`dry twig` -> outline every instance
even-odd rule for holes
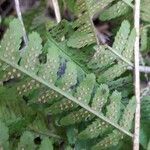
[[[57,23],[59,23],[61,20],[60,8],[59,7],[58,0],[52,0],[53,5],[55,13]]]
[[[139,150],[139,145],[140,129],[140,74],[139,61],[140,57],[138,56],[140,56],[139,52],[140,48],[139,39],[140,41],[140,0],[135,0],[135,7],[134,20],[134,24],[136,32],[136,36],[134,48],[134,53],[135,57],[134,55],[135,61],[135,90],[136,104],[135,121],[135,125],[133,146],[133,150]]]

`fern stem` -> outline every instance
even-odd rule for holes
[[[134,67],[134,65],[124,57],[118,53],[111,47],[107,45],[105,45],[108,49],[122,60],[129,65],[129,66]]]
[[[144,67],[145,65],[144,59],[141,53],[139,53],[140,57],[140,62]],[[145,71],[144,75],[146,80],[147,83],[149,79],[148,76],[148,75]],[[140,69],[140,68],[139,67],[139,69]]]
[[[146,73],[150,73],[150,67],[148,66],[139,66],[140,73],[141,72]],[[134,70],[132,69],[134,68],[129,66],[128,69],[130,70]]]
[[[121,0],[128,5],[133,9],[134,9],[134,5],[127,0]]]
[[[55,15],[57,23],[59,23],[61,20],[60,8],[59,7],[58,0],[52,0],[53,6],[54,7]]]
[[[60,136],[53,133],[47,132],[49,133],[42,132],[30,127],[29,128],[30,131],[38,134],[43,135],[50,137],[52,137],[58,139],[62,139]]]
[[[117,129],[130,137],[133,137],[133,134],[123,128],[117,124],[112,122],[111,120],[106,117],[102,114],[101,114],[94,110],[86,104],[82,103],[82,102],[77,100],[76,98],[60,89],[52,84],[50,84],[46,82],[35,74],[25,70],[25,69],[20,66],[16,65],[18,64],[13,64],[13,63],[0,56],[0,59],[4,62],[17,69],[24,73],[32,78],[33,78],[44,85],[57,92],[65,97],[70,100],[77,104],[83,108],[96,116],[106,122],[111,125]]]
[[[140,128],[140,106],[141,108],[140,103],[140,71],[139,67],[140,55],[139,49],[140,51],[140,0],[135,0],[135,6],[134,21],[134,25],[136,32],[136,36],[134,48],[134,53],[135,69],[135,90],[136,104],[135,121],[134,137],[133,150],[139,150],[139,144]]]
[[[15,0],[15,6],[17,15],[22,25],[24,34],[23,39],[26,46],[28,42],[28,40],[25,28],[23,21],[21,12],[20,7],[19,0]]]

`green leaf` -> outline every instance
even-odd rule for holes
[[[105,10],[101,13],[99,19],[100,17],[100,20],[104,21],[113,19],[121,16],[126,14],[127,13],[131,10],[130,6],[126,4],[126,3],[122,1],[118,1],[117,3],[111,6],[107,9]],[[131,3],[132,1],[133,0],[128,0],[128,3]]]
[[[107,107],[106,117],[107,115],[108,117],[108,118],[114,122],[118,122],[118,121],[120,117],[121,102],[121,97],[122,99],[121,94],[122,93],[115,91],[114,91],[110,97],[110,103]]]
[[[52,142],[48,137],[44,137],[42,140],[39,150],[53,150],[53,146]]]
[[[36,95],[36,92],[40,97],[36,99],[40,101],[38,102],[43,102],[45,103],[45,99],[49,98],[50,97],[45,95],[45,97],[41,99],[41,93],[37,93],[42,89],[43,91],[44,87],[48,90],[49,89],[55,91],[54,96],[57,93],[59,93],[58,99],[56,98],[56,102],[59,98],[61,99],[59,100],[64,100],[66,99],[76,103],[71,109],[73,110],[76,106],[80,105],[82,109],[77,109],[75,110],[80,110],[73,113],[78,114],[74,117],[73,124],[79,121],[81,122],[83,120],[88,121],[89,118],[93,118],[94,116],[95,115],[112,125],[117,127],[117,123],[113,124],[113,121],[109,120],[103,116],[104,115],[92,109],[90,106],[92,103],[91,99],[92,100],[95,93],[96,87],[98,90],[100,86],[97,82],[96,84],[95,78],[96,78],[94,74],[88,74],[64,52],[65,50],[61,47],[56,42],[51,39],[49,39],[49,41],[50,45],[47,45],[44,49],[42,56],[43,58],[43,54],[45,57],[45,50],[49,50],[47,52],[47,56],[44,60],[46,61],[40,61],[39,54],[41,54],[42,53],[41,46],[41,39],[38,34],[31,34],[29,40],[29,42],[33,41],[33,39],[38,39],[36,40],[40,42],[35,44],[34,42],[29,44],[25,52],[24,53],[24,55],[20,55],[19,49],[18,48],[18,53],[20,56],[19,60],[20,60],[18,64],[18,60],[16,63],[12,63],[9,59],[3,58],[3,56],[4,55],[0,55],[0,59],[7,64],[8,64],[14,68],[24,73],[24,79],[30,78],[35,80],[40,83],[41,83],[41,86],[37,87],[37,89],[29,91],[27,90],[27,96],[25,90],[25,94],[21,95],[21,99],[24,99],[27,104],[28,104],[28,99],[32,98],[33,95]],[[40,50],[38,51],[38,55],[29,57],[31,60],[32,63],[33,58],[37,58],[36,59],[35,63],[31,64],[30,63],[29,61],[22,61],[28,59],[28,58],[25,54],[27,53],[30,55],[28,48],[30,45],[35,47],[36,44],[39,44]],[[71,85],[72,86],[72,87],[70,87],[71,91],[64,91],[60,88],[63,86],[58,84],[58,80],[61,82],[66,83],[69,78],[70,82],[72,79],[73,78],[73,84],[71,83],[68,82],[69,86],[67,88]],[[73,117],[71,112],[70,115],[66,116],[60,120],[60,124],[63,119],[64,119],[66,123],[64,124],[70,123]],[[40,110],[42,113],[42,107],[49,107],[49,106],[48,102],[47,104],[43,105],[39,108],[32,107],[36,110]],[[14,85],[23,85],[22,83],[26,80],[21,80],[16,84]],[[70,69],[72,73],[73,71],[73,75],[70,79],[70,75],[68,73]],[[29,68],[29,69],[24,66],[26,65],[35,67],[33,68],[35,69]],[[12,89],[12,85],[7,89],[11,91]],[[65,62],[66,66],[62,66],[62,62]],[[51,62],[52,67],[48,68],[48,67]],[[46,75],[46,79],[44,79],[44,75]],[[54,62],[52,61],[54,57],[55,57]],[[13,83],[16,83],[15,79]],[[31,35],[33,36],[31,39]],[[44,69],[44,71],[40,70]],[[36,85],[32,85],[32,87],[34,86]],[[17,98],[18,94],[16,94]],[[60,105],[60,107],[62,106],[64,105]],[[3,54],[2,51],[0,52]],[[73,86],[72,85],[74,84],[76,84]],[[7,96],[4,97],[7,98]],[[52,54],[54,55],[49,55]],[[68,117],[69,119],[66,118]]]
[[[53,83],[53,85],[56,81],[58,77],[57,78],[57,73],[60,65],[60,61],[58,48],[52,43],[51,42],[51,46],[48,50],[47,56],[47,60],[46,64],[43,64],[40,69],[39,74],[39,76],[45,80],[49,81],[47,82],[49,83]]]
[[[119,131],[115,130],[106,137],[94,146],[93,145],[92,150],[99,150],[100,146],[102,150],[106,149],[106,150],[112,146],[114,146],[118,144],[120,142],[118,141],[122,139],[120,135]]]
[[[104,105],[106,104],[108,96],[109,96],[109,89],[107,85],[103,84],[101,85],[99,85],[101,86],[97,89],[93,99],[92,100],[92,108],[97,111],[100,112],[101,112]]]
[[[18,150],[23,149],[30,150],[34,150],[36,146],[34,143],[34,136],[31,132],[27,131],[25,131],[22,135],[20,139],[20,142],[18,144]]]
[[[0,48],[1,54],[5,59],[9,59],[12,63],[14,62],[18,63],[20,57],[19,54],[19,50],[21,42],[21,39],[23,35],[23,29],[21,23],[18,19],[15,19],[10,23],[9,28],[6,32],[1,42]],[[17,35],[16,32],[16,28],[17,30]]]
[[[41,53],[42,45],[41,46],[42,40],[39,35],[38,33],[34,32],[30,34],[29,37],[29,41],[27,46],[24,51],[22,56],[21,63],[20,63],[22,67],[23,67],[27,70],[32,71],[30,72],[35,72],[35,74],[38,70],[39,64],[39,58],[38,58]]]
[[[145,96],[142,98],[141,109],[141,120],[146,123],[149,123],[150,121],[150,96]]]
[[[143,28],[141,31],[141,50],[140,48],[141,52],[142,52],[146,51],[148,47],[148,29],[147,28]]]
[[[64,91],[66,91],[70,90],[71,87],[75,85],[76,85],[77,81],[77,69],[75,64],[71,62],[67,62],[66,67],[66,69],[64,75],[62,75],[62,76],[59,83],[58,83],[60,88]]]
[[[95,68],[99,68],[99,70],[101,70],[105,67],[106,69],[109,65],[113,64],[116,59],[118,60],[120,58],[114,54],[107,48],[102,45],[100,45],[95,47],[96,51],[93,57],[90,61],[89,63],[89,67],[94,69]],[[113,47],[112,47],[117,53],[122,54],[123,50],[125,49],[128,38],[130,31],[130,25],[128,21],[126,20],[125,19],[122,23],[120,28],[115,37],[115,40],[113,44]],[[129,39],[132,41],[134,41],[131,38]],[[103,84],[105,82],[104,80]]]
[[[59,100],[61,101],[56,102],[50,106],[47,110],[47,112],[54,114],[62,114],[60,113],[65,112],[72,109],[73,108],[79,107],[78,106],[78,105],[69,100],[64,98],[65,99]]]
[[[150,22],[150,14],[149,9],[150,5],[149,4],[149,0],[142,0],[141,3],[141,19],[146,22]]]
[[[90,113],[86,110],[84,109],[79,109],[81,110],[71,112],[71,113],[62,118],[59,123],[60,123],[60,125],[66,126],[75,124],[79,123],[83,121],[87,121],[92,119],[94,116],[94,115]]]
[[[3,148],[3,146],[7,141],[9,138],[9,130],[7,126],[6,127],[5,123],[3,123],[0,119],[0,148],[2,146]]]
[[[129,131],[131,129],[133,120],[134,118],[134,116],[136,105],[135,97],[133,97],[129,102],[124,111],[121,121],[120,120],[120,125],[125,129]]]
[[[131,61],[133,61],[134,51],[133,53],[134,46],[136,35],[135,29],[132,29],[132,30],[128,38],[128,40],[125,48],[123,52],[122,51],[122,56],[128,60]],[[121,62],[124,63],[125,65],[125,62]],[[128,66],[127,63],[126,65]]]
[[[86,129],[81,132],[78,136],[79,139],[89,139],[97,137],[100,135],[101,135],[111,128],[112,127],[101,120],[100,119],[96,119],[96,120],[91,123],[93,124],[88,125]],[[110,103],[107,107],[107,109],[106,116],[111,120],[114,122],[118,122],[120,116],[121,98],[121,93],[120,93],[116,91],[114,92],[113,93],[110,98]]]
[[[80,84],[77,88],[77,92],[75,93],[75,97],[80,101],[82,101],[86,103],[87,105],[90,101],[92,92],[93,92],[93,89],[96,81],[95,80],[95,75],[93,74],[88,74],[85,78]]]
[[[122,64],[123,63],[119,63],[111,67],[107,70],[101,73],[98,78],[98,82],[101,83],[106,83],[112,81],[117,77],[118,77],[127,70],[127,69],[126,65]]]

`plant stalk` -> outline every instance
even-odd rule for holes
[[[56,19],[56,20],[58,24],[61,20],[61,15],[59,5],[58,0],[52,0],[53,5]]]
[[[135,121],[134,135],[133,142],[133,150],[139,150],[140,136],[140,106],[141,108],[140,99],[140,69],[139,65],[140,59],[140,43],[139,45],[140,41],[140,0],[135,0],[134,18],[134,25],[136,32],[136,36],[134,48],[134,60],[135,66],[134,70],[135,80],[135,90],[136,104]]]

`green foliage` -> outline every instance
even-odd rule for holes
[[[141,19],[144,21],[149,22],[150,18],[149,19],[149,15],[150,17],[149,12],[150,14],[149,10],[149,6],[150,6],[148,2],[148,0],[143,0],[141,3]]]
[[[93,147],[94,150],[96,150],[100,147],[102,147],[102,149],[107,149],[118,144],[120,140],[122,140],[124,137],[124,135],[120,132],[116,130],[113,130],[113,132],[109,134],[107,135],[109,136],[107,136],[97,144],[94,146]],[[133,97],[129,102],[129,103],[124,111],[124,113],[120,122],[121,126],[122,126],[128,130],[130,130],[131,129],[132,121],[134,117],[135,107],[136,106],[135,103],[135,98]]]
[[[79,138],[86,139],[94,138],[104,134],[108,130],[112,130],[112,126],[106,121],[102,119],[104,114],[111,122],[118,124],[118,121],[121,115],[120,108],[121,110],[121,95],[119,92],[115,91],[111,94],[108,86],[104,84],[100,85],[96,82],[96,76],[92,73],[87,73],[73,60],[66,54],[64,49],[59,46],[53,39],[49,38],[44,48],[41,46],[42,41],[40,37],[37,33],[33,32],[33,33],[29,35],[29,40],[28,44],[23,51],[19,52],[19,46],[11,55],[11,57],[18,58],[11,62],[11,58],[9,56],[2,58],[7,53],[6,49],[7,41],[2,41],[1,48],[1,57],[0,57],[2,61],[1,66],[2,66],[1,70],[2,80],[1,79],[2,86],[7,93],[15,90],[14,97],[10,97],[17,100],[23,99],[27,100],[31,106],[42,104],[46,104],[35,110],[41,111],[42,107],[46,107],[46,115],[49,111],[52,114],[60,114],[66,112],[71,111],[71,113],[60,117],[59,125],[71,125],[76,124],[82,122],[88,122],[92,120],[92,123],[83,131],[79,134]],[[126,52],[123,50],[127,41],[132,40],[131,37],[133,37],[132,32],[128,39],[129,29],[129,25],[127,21],[124,21],[116,37],[115,41],[114,46],[123,56],[127,58],[131,56],[126,56]],[[36,146],[34,142],[35,137],[34,134],[28,131],[24,131],[22,135],[18,144],[18,148],[22,148],[35,149]],[[41,118],[37,116],[33,120],[29,127],[34,130],[39,130],[45,133],[47,132],[47,128]],[[11,24],[9,32],[5,32],[10,36],[14,36],[11,27],[15,25],[18,20],[14,20]],[[96,118],[94,114],[88,111],[90,110],[102,115],[101,119]],[[20,45],[22,36],[21,34],[15,42],[20,41],[17,45]],[[11,124],[12,128],[11,129],[14,133],[16,122],[15,124]],[[43,140],[41,144],[41,148],[48,145],[43,144],[45,140]],[[22,125],[23,121],[21,117],[17,124],[21,123]],[[80,106],[85,105],[85,108],[78,108],[78,103]],[[14,114],[14,120],[20,118]],[[8,89],[4,83],[4,82],[8,82]],[[115,55],[111,61],[117,59]],[[130,41],[126,45],[131,46]],[[11,85],[11,79],[15,84]],[[8,99],[4,94],[3,96],[6,100]],[[126,125],[123,127],[127,128],[130,125]],[[46,142],[46,144],[50,145],[52,143]],[[125,115],[130,117],[125,111]],[[127,48],[127,52],[132,53],[132,51],[130,52]],[[90,132],[87,137],[87,132],[91,131]],[[128,31],[125,33],[124,28]],[[75,104],[71,101],[78,102]],[[92,107],[86,108],[87,105]],[[41,61],[41,57],[45,59]],[[123,124],[126,120],[124,118]],[[123,39],[123,41],[120,45],[120,43]],[[105,107],[107,110],[105,113]],[[131,121],[134,119],[131,117]],[[107,71],[103,72],[106,74]],[[118,70],[116,68],[114,71]],[[10,43],[13,41],[9,41]]]
[[[142,100],[142,107],[141,105],[142,109],[142,119],[143,121],[148,123],[150,119],[149,113],[150,109],[149,110],[150,104],[149,99],[150,97],[148,96],[144,96]]]
[[[24,149],[31,150],[35,149],[34,139],[34,135],[30,132],[29,131],[25,131],[22,135],[20,139],[20,141],[18,145],[18,149]]]
[[[42,39],[36,31],[28,35],[28,44],[23,47],[23,31],[21,23],[18,19],[14,19],[4,35],[0,44],[0,124],[1,128],[0,135],[0,148],[6,149],[37,149],[41,150],[46,149],[58,149],[62,148],[70,150],[73,149],[85,149],[89,150],[98,149],[125,149],[124,145],[130,144],[132,139],[125,134],[130,135],[133,123],[135,110],[135,101],[133,91],[132,78],[128,70],[129,64],[122,59],[126,59],[129,63],[133,63],[133,50],[135,38],[135,30],[129,22],[132,18],[128,15],[131,9],[129,5],[132,5],[132,0],[125,1],[103,0],[71,0],[69,1],[63,0],[60,4],[61,11],[67,8],[74,13],[74,20],[69,21],[63,20],[52,28],[48,27],[45,15],[39,15],[41,11],[40,8],[36,15],[34,11],[29,24],[25,21],[26,25],[30,28],[26,30],[35,30],[42,33]],[[112,35],[110,38],[110,44],[114,40],[112,47],[100,44],[97,37],[99,33],[99,26],[95,27],[93,21],[100,14],[99,21],[108,21],[111,27]],[[148,114],[149,106],[148,98],[142,101],[142,122],[147,123],[149,118]],[[148,48],[148,41],[149,31],[142,30],[141,43],[141,50],[145,52]],[[147,129],[142,126],[142,131],[141,145],[146,149],[148,141],[146,134]],[[146,8],[144,0],[142,3],[142,20],[146,21],[145,16]],[[144,22],[143,29],[147,29],[145,27],[146,23]],[[113,19],[117,18],[114,23]],[[45,26],[47,26],[47,32]]]
[[[119,1],[115,4],[114,4],[107,9],[102,12],[102,14],[100,14],[100,20],[104,21],[113,19],[124,15],[130,11],[128,10],[131,10],[130,6],[125,2],[125,0],[123,1]],[[130,5],[132,2],[132,0],[127,0],[127,1]]]
[[[142,52],[147,50],[148,46],[148,29],[147,28],[143,28],[141,31],[141,49],[140,49]]]
[[[98,82],[101,83],[105,83],[113,80],[117,77],[118,77],[126,71],[127,69],[128,64],[127,64],[123,61],[111,51],[106,47],[102,45],[95,47],[96,51],[92,58],[89,62],[88,67],[89,67],[93,69],[96,69],[101,72],[98,75]],[[123,21],[119,30],[116,35],[115,40],[112,47],[114,50],[116,52],[121,55],[122,55],[123,58],[125,58],[130,61],[133,59],[133,51],[135,35],[135,30],[133,29],[130,33],[130,25],[128,21]],[[103,71],[104,70],[106,71]]]
[[[53,147],[52,142],[49,138],[45,137],[46,138],[43,138],[41,145],[39,149],[40,150],[53,150]]]
[[[93,58],[89,64],[93,66],[94,64],[94,69],[95,68],[99,67],[97,68],[102,68],[113,63],[114,60],[118,58],[109,50],[102,45],[103,46],[100,46],[96,48],[96,52],[93,57]],[[121,54],[126,46],[127,41],[130,30],[130,25],[128,21],[123,21],[119,30],[116,35],[114,43],[112,48],[117,52],[120,54]],[[96,67],[95,66],[96,64],[98,66]],[[101,66],[104,65],[106,66]]]
[[[13,20],[10,24],[9,28],[4,36],[4,37],[1,42],[1,51],[4,52],[3,55],[4,58],[9,58],[9,60],[13,62],[17,62],[19,59],[19,53],[18,55],[17,51],[20,47],[21,42],[21,38],[23,35],[23,29],[21,24],[19,20]],[[16,31],[15,29],[17,28],[18,33],[16,35]],[[8,42],[9,41],[11,42]]]
[[[6,127],[5,123],[3,123],[0,119],[0,148],[4,149],[3,148],[3,145],[4,147],[9,138],[9,130],[7,126]]]
[[[70,47],[77,48],[81,48],[85,46],[90,45],[94,43],[96,43],[97,39],[96,40],[97,36],[92,20],[92,19],[96,13],[100,11],[101,12],[107,5],[113,1],[114,0],[104,0],[100,2],[101,1],[91,0],[77,0],[77,19],[74,21],[73,26],[72,26],[75,31],[72,36],[71,36],[67,42],[67,45]]]
[[[101,120],[97,119],[97,120],[92,122],[92,124],[91,124],[83,131],[79,134],[79,139],[86,139],[98,137],[101,133],[101,135],[107,131],[111,126],[107,124]],[[114,122],[118,122],[119,117],[120,113],[119,114],[120,109],[120,105],[121,97],[120,93],[119,93],[115,91],[115,93],[114,91],[110,98],[110,103],[107,107],[107,109],[106,116],[111,120]]]
[[[38,68],[37,64],[39,64],[36,62],[40,61],[38,59],[39,55],[41,52],[42,47],[41,43],[42,41],[40,37],[37,33],[33,33],[29,35],[29,41],[27,46],[24,50],[21,60],[20,65],[27,69],[28,70],[33,72],[37,72]],[[17,53],[17,50],[16,51]]]

